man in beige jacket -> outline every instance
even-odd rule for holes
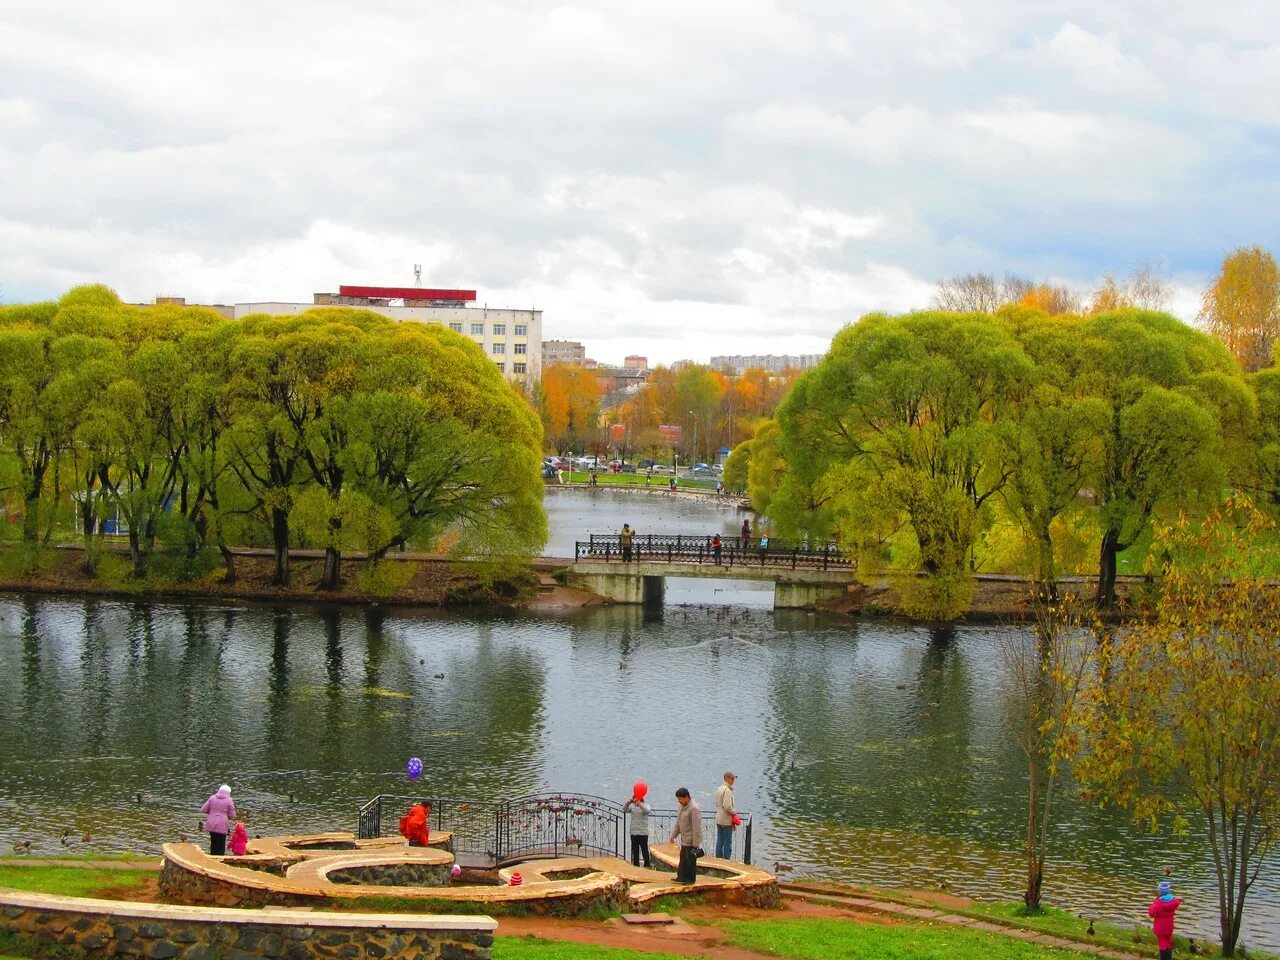
[[[736,778],[732,772],[726,770],[722,783],[717,789],[715,799],[716,803],[715,812],[716,834],[715,857],[723,859],[732,859],[733,833],[735,828],[734,821],[737,813],[735,803],[733,788]]]
[[[680,807],[676,822],[669,840],[674,843],[679,838],[680,853],[676,879],[678,883],[693,884],[696,880],[697,858],[701,852],[702,832],[702,814],[700,806],[692,800],[688,788],[680,787],[675,794]]]

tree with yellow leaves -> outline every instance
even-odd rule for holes
[[[1280,269],[1270,251],[1258,245],[1238,248],[1225,258],[1220,275],[1204,293],[1199,318],[1207,324],[1209,331],[1224,343],[1247,371],[1255,371],[1272,364],[1272,350],[1280,336]]]
[[[1248,894],[1280,832],[1280,647],[1280,591],[1266,578],[1276,550],[1265,550],[1275,523],[1246,502],[1236,500],[1192,522],[1185,517],[1155,533],[1170,560],[1164,565],[1160,596],[1150,617],[1114,634],[1101,634],[1098,671],[1090,677],[1080,716],[1085,749],[1074,770],[1089,794],[1127,809],[1135,821],[1153,827],[1168,818],[1178,830],[1198,826],[1211,848],[1217,881],[1223,956],[1234,956]]]

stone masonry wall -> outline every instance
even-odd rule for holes
[[[495,922],[485,917],[406,917],[397,915],[329,914],[297,914],[285,910],[243,911],[66,898],[6,891],[0,893],[0,930],[34,939],[43,945],[65,947],[91,958],[113,957],[146,960],[376,960],[392,957],[411,957],[417,960],[489,960]]]
[[[450,864],[435,865],[419,863],[398,863],[348,867],[331,870],[326,874],[328,880],[336,884],[446,888],[451,885]]]

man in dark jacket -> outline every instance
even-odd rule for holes
[[[680,807],[676,822],[670,837],[670,842],[675,842],[679,838],[680,853],[676,881],[682,884],[693,884],[696,880],[697,858],[701,853],[702,812],[700,806],[692,800],[688,788],[680,787],[675,794]]]

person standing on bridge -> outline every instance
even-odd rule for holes
[[[711,541],[711,546],[714,558],[714,564],[718,566],[722,564],[722,540],[719,534],[714,534]]]
[[[679,860],[676,881],[682,884],[692,884],[696,883],[697,859],[702,853],[702,814],[700,806],[692,800],[689,790],[680,786],[675,795],[680,807],[669,841],[674,843],[679,838]]]
[[[620,543],[623,562],[630,562],[632,558],[634,531],[628,524],[624,523],[620,535]]]
[[[744,551],[746,549],[751,538],[751,519],[748,517],[743,520],[741,531],[741,545]]]
[[[736,816],[737,814],[733,790],[736,777],[731,771],[725,771],[723,782],[717,789],[715,818],[716,824],[716,836],[715,857],[723,859],[731,859]]]

